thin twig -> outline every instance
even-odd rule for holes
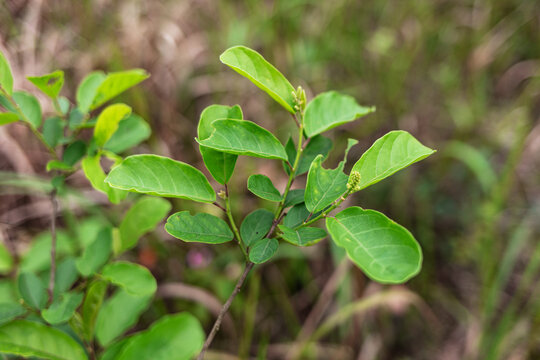
[[[225,207],[224,207],[218,203],[217,202],[213,202],[212,204],[219,208],[225,212],[226,212],[226,211]]]
[[[205,353],[210,346],[221,325],[222,322],[225,315],[228,311],[234,299],[240,291],[249,273],[255,264],[251,262],[247,262],[244,270],[242,274],[238,280],[236,285],[233,291],[222,308],[213,326],[211,331],[206,340],[202,349],[197,358],[197,360],[203,360]]]
[[[51,205],[52,205],[51,220],[51,264],[49,281],[48,290],[49,304],[53,303],[56,269],[56,244],[57,240],[56,227],[57,208],[56,189],[53,189],[50,195]]]

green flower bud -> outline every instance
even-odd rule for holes
[[[357,171],[352,171],[350,175],[349,180],[347,184],[347,188],[352,194],[352,192],[356,192],[360,190],[360,186],[361,174]]]

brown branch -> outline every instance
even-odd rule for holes
[[[52,207],[51,218],[51,264],[49,281],[48,290],[48,300],[50,305],[53,302],[54,294],[56,266],[56,244],[57,240],[56,227],[56,219],[58,210],[58,206],[56,196],[56,189],[53,189],[50,195],[50,199]]]
[[[220,312],[213,326],[211,331],[206,340],[202,349],[197,358],[197,360],[203,360],[206,351],[207,351],[211,344],[220,327],[222,322],[225,315],[228,311],[234,299],[240,291],[249,273],[255,264],[251,262],[247,262],[244,270],[242,274],[238,280],[236,285],[233,291],[225,303]]]
[[[226,212],[226,211],[225,207],[224,207],[218,203],[217,202],[213,202],[212,204],[219,208],[223,211]]]

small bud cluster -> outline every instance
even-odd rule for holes
[[[361,174],[357,171],[352,171],[350,175],[349,180],[347,184],[347,190],[352,193],[360,190],[360,186]]]
[[[292,92],[295,102],[294,109],[298,112],[303,112],[305,108],[306,102],[306,95],[304,89],[300,86],[298,86],[297,90]]]
[[[220,198],[225,200],[227,198],[226,193],[224,190],[220,190],[217,195],[219,196],[217,197],[221,197]]]

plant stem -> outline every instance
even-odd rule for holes
[[[205,342],[202,349],[197,358],[197,360],[203,360],[205,352],[207,351],[219,329],[225,315],[229,309],[234,299],[240,291],[249,273],[255,264],[249,261],[246,264],[246,265],[242,274],[238,280],[236,285],[233,291],[222,308],[212,328],[212,329]]]
[[[52,205],[51,222],[51,264],[49,281],[48,288],[49,305],[53,302],[56,270],[56,244],[57,240],[56,227],[57,208],[56,189],[53,189],[50,195],[51,205]]]
[[[343,201],[351,194],[350,190],[347,190],[335,203],[322,213],[316,217],[310,220],[308,219],[311,217],[311,213],[307,220],[299,226],[296,229],[301,228],[305,226],[307,226],[326,216],[332,211],[336,208],[340,206]]]
[[[234,220],[232,213],[230,204],[229,193],[227,184],[225,184],[225,203],[226,207],[225,210],[230,223],[231,227],[236,238],[239,246],[241,249],[248,262],[250,260],[249,259],[247,251],[243,243],[237,227]]]
[[[279,218],[284,207],[285,202],[295,177],[298,166],[300,161],[301,155],[303,151],[302,143],[303,137],[303,116],[301,116],[301,121],[300,121],[298,142],[296,152],[296,157],[294,163],[290,172],[288,181],[284,192],[283,197],[278,206],[276,210],[275,217],[275,221]]]

